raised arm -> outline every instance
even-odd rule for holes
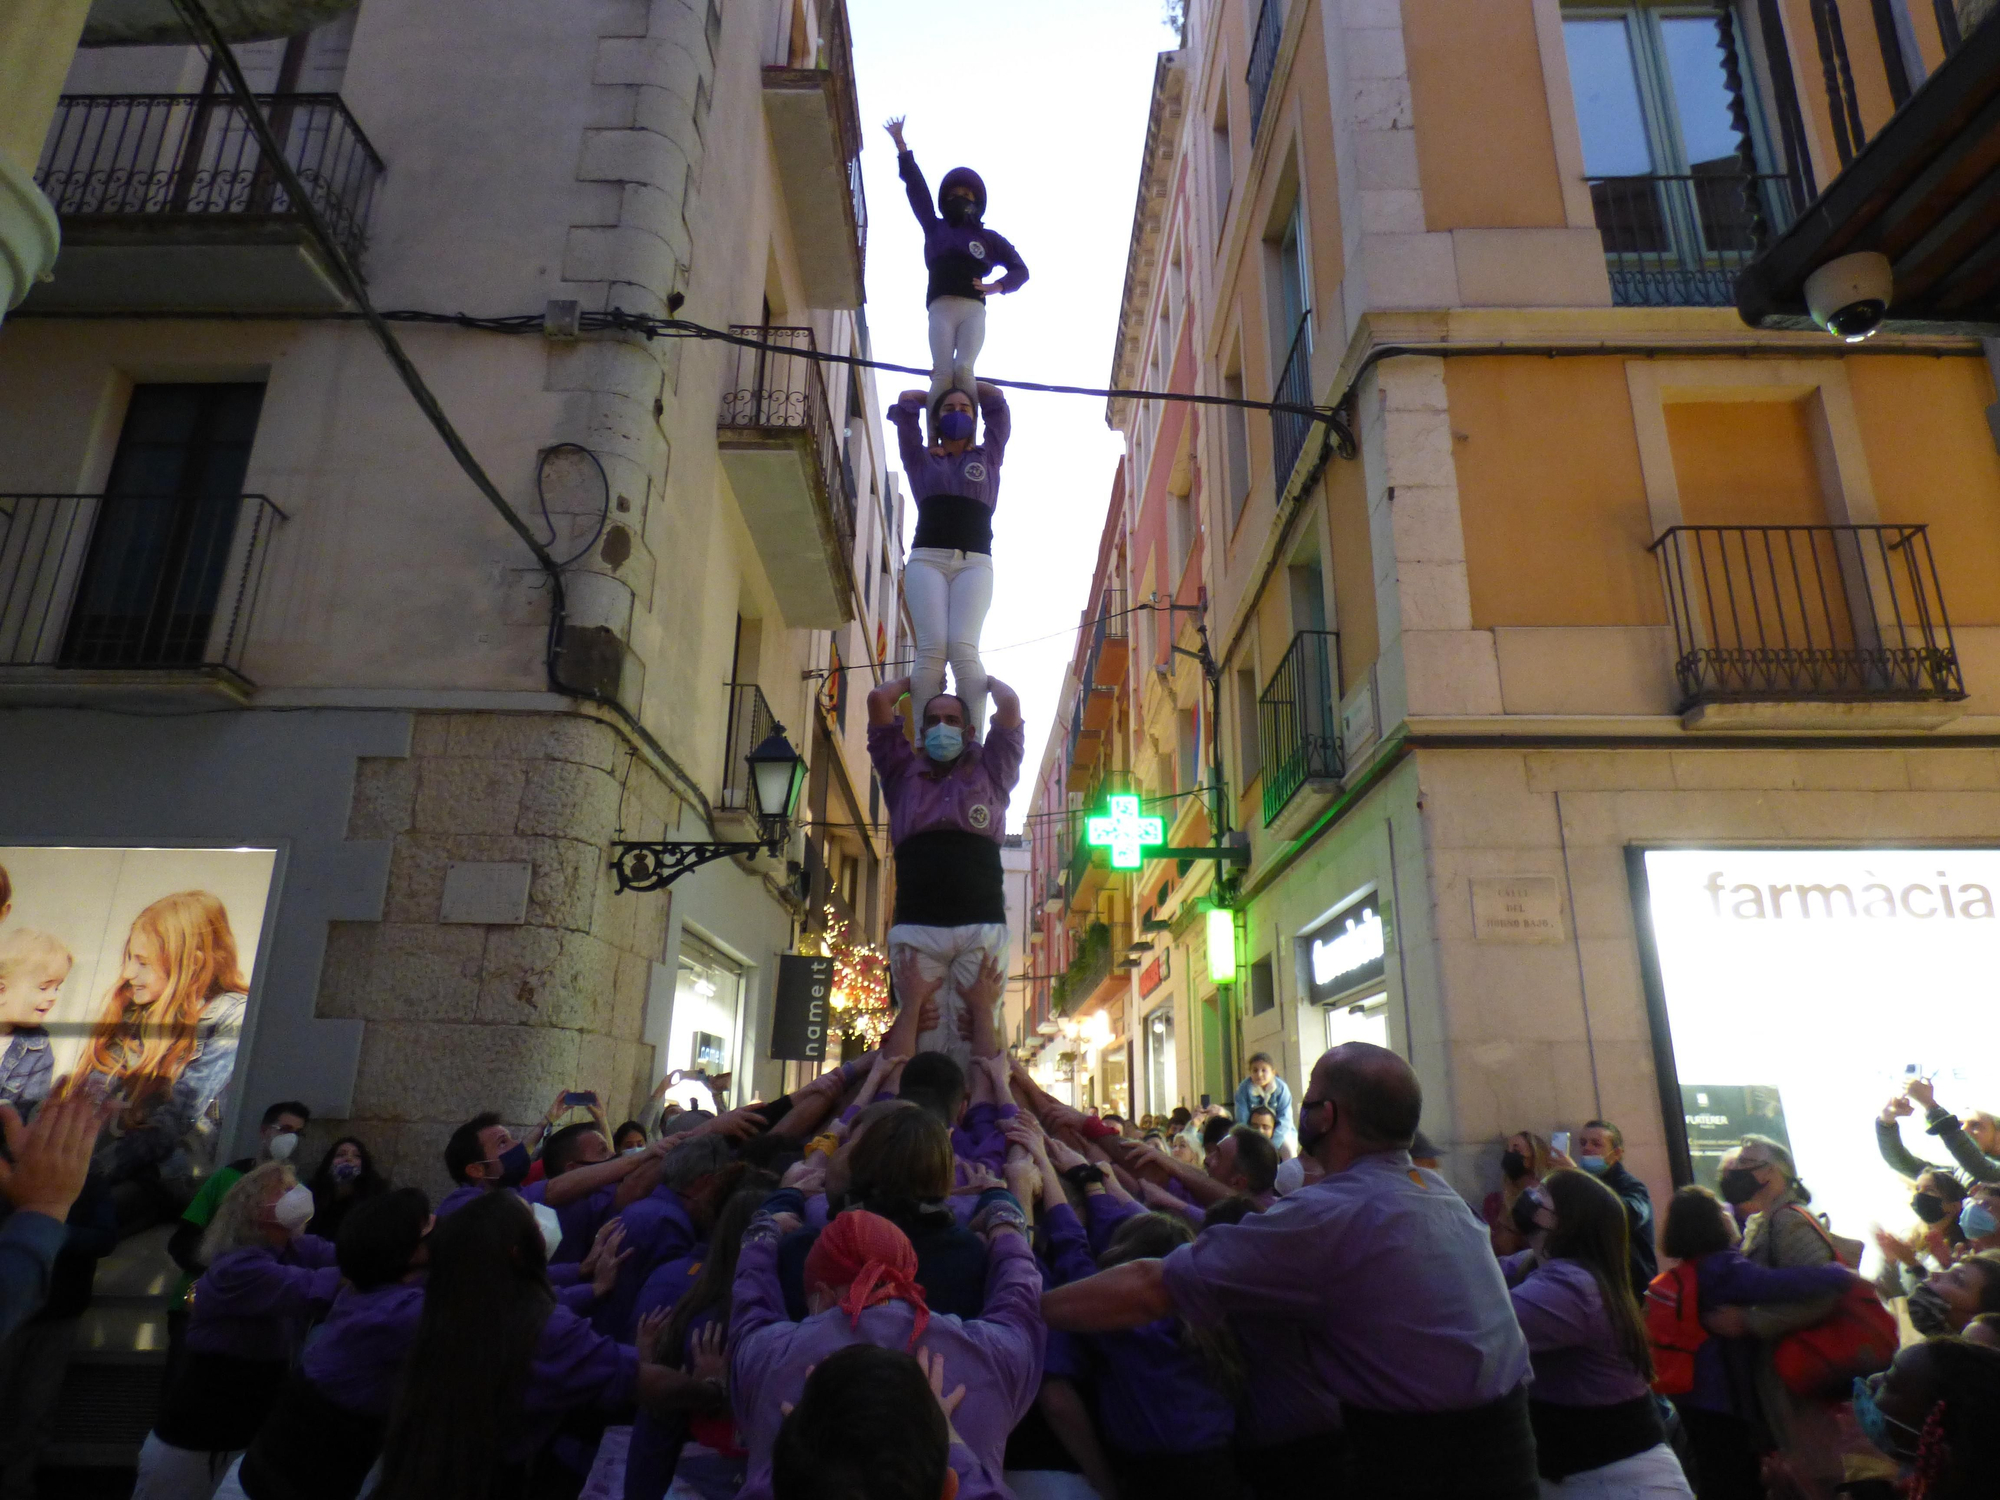
[[[896,429],[899,454],[907,479],[917,473],[927,453],[921,429],[921,419],[926,403],[926,393],[920,390],[904,391],[887,409],[885,416]],[[913,497],[918,500],[926,498],[920,494]]]
[[[898,151],[898,170],[904,184],[910,205],[920,225],[927,229],[940,221],[926,180],[903,136],[903,125],[906,117],[896,117],[885,127],[890,133]]]
[[[896,717],[896,705],[910,690],[911,677],[905,675],[881,683],[869,691],[867,702],[870,726],[885,727],[894,724]]]
[[[1006,446],[1011,436],[1011,411],[1003,393],[1000,389],[984,381],[977,381],[976,393],[980,409],[983,429],[981,444],[990,465],[996,469],[1003,465]]]
[[[995,727],[1011,729],[1021,725],[1023,721],[1019,695],[1008,685],[996,678],[989,677],[988,686],[994,705],[994,712],[992,722]]]
[[[1049,1327],[1076,1332],[1110,1332],[1140,1327],[1174,1311],[1174,1304],[1167,1291],[1160,1260],[1144,1259],[1132,1261],[1074,1283],[1045,1292],[1042,1298],[1042,1316]]]
[[[542,1186],[542,1201],[552,1208],[559,1208],[575,1203],[604,1187],[622,1181],[643,1164],[647,1158],[643,1152],[632,1156],[616,1156],[601,1162],[574,1167],[558,1176],[544,1179]]]

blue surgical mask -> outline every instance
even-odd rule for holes
[[[1866,1440],[1886,1456],[1907,1462],[1915,1457],[1915,1445],[1904,1446],[1896,1435],[1897,1431],[1909,1434],[1912,1440],[1920,1438],[1920,1434],[1908,1425],[1887,1416],[1875,1402],[1875,1385],[1882,1377],[1878,1375],[1873,1377],[1855,1377],[1852,1409],[1858,1426]]]
[[[931,725],[924,733],[924,746],[926,753],[934,762],[945,763],[955,761],[963,751],[963,733],[957,726],[940,723]]]
[[[1599,1155],[1584,1155],[1579,1160],[1578,1164],[1584,1171],[1596,1175],[1600,1175],[1607,1170],[1608,1164],[1605,1158]]]
[[[2000,1221],[1982,1200],[1968,1198],[1961,1209],[1959,1219],[1960,1227],[1969,1239],[1985,1238],[2000,1230]]]
[[[942,412],[938,420],[938,430],[941,438],[948,441],[970,440],[974,434],[974,419],[971,413],[955,409]]]

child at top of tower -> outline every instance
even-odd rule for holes
[[[927,404],[937,440],[938,403],[950,388],[976,396],[975,363],[985,338],[986,297],[1018,290],[1028,279],[1029,271],[1012,244],[982,223],[987,203],[985,184],[971,168],[955,167],[941,181],[934,210],[929,187],[903,137],[904,116],[891,119],[886,126],[899,151],[898,168],[912,208],[925,235],[925,259],[929,274],[926,296],[933,366]],[[991,282],[982,279],[997,266],[1006,273]]]

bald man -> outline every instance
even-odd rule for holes
[[[1238,1224],[1217,1226],[1164,1260],[1134,1261],[1045,1294],[1042,1308],[1049,1327],[1083,1332],[1120,1331],[1175,1313],[1199,1324],[1228,1326],[1242,1345],[1248,1381],[1239,1428],[1247,1474],[1260,1497],[1390,1500],[1536,1500],[1539,1490],[1527,1399],[1528,1351],[1482,1223],[1439,1175],[1413,1166],[1408,1151],[1422,1108],[1421,1088],[1409,1065],[1385,1048],[1351,1042],[1320,1057],[1297,1115],[1301,1149],[1326,1175]]]

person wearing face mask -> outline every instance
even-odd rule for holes
[[[951,389],[935,402],[933,443],[926,447],[919,429],[924,393],[906,390],[886,414],[895,428],[906,481],[916,501],[918,516],[905,571],[903,590],[914,632],[912,703],[922,708],[943,690],[948,662],[957,696],[964,702],[971,738],[978,738],[984,717],[987,675],[979,654],[980,637],[993,592],[992,525],[1011,422],[1006,400],[996,388],[982,383],[975,388],[984,425],[983,439],[975,443],[974,388]]]
[[[1855,1381],[1853,1408],[1857,1426],[1870,1445],[1895,1464],[1905,1479],[1896,1491],[1911,1500],[1985,1500],[2000,1489],[2000,1351],[1949,1336],[1904,1348],[1887,1371]]]
[[[1000,857],[1009,799],[1019,777],[1026,736],[1017,695],[998,679],[987,680],[996,707],[990,731],[983,742],[969,735],[966,705],[956,697],[939,695],[922,702],[922,750],[912,749],[896,707],[912,683],[905,677],[880,684],[868,696],[868,748],[888,812],[896,869],[896,898],[888,938],[892,969],[901,972],[913,959],[923,980],[943,978],[935,997],[939,1024],[915,1039],[918,1051],[943,1051],[965,1068],[972,1060],[966,997],[989,958],[1005,971],[1009,935]]]
[[[927,406],[934,410],[946,389],[975,390],[974,365],[985,339],[986,298],[1016,291],[1027,281],[1029,272],[1012,244],[982,223],[988,200],[983,180],[968,167],[954,168],[941,181],[934,210],[928,186],[903,136],[904,117],[896,117],[885,125],[898,150],[898,171],[924,236],[924,253],[929,279],[926,293],[933,367]],[[1005,274],[990,282],[982,280],[994,268],[1004,268]]]
[[[1772,1355],[1783,1336],[1824,1321],[1840,1299],[1830,1297],[1792,1304],[1718,1307],[1702,1316],[1708,1331],[1728,1337],[1754,1336],[1761,1345],[1755,1381],[1759,1412],[1770,1441],[1799,1475],[1829,1482],[1838,1478],[1838,1439],[1833,1412],[1819,1403],[1792,1395],[1776,1372]],[[1812,1194],[1798,1178],[1789,1149],[1769,1137],[1752,1134],[1740,1138],[1735,1161],[1719,1178],[1723,1200],[1747,1212],[1741,1252],[1752,1263],[1773,1269],[1836,1264],[1838,1259],[1829,1235],[1808,1208]]]
[[[242,1157],[214,1170],[202,1182],[168,1240],[167,1252],[181,1273],[167,1299],[168,1354],[163,1376],[163,1389],[170,1389],[179,1374],[194,1285],[205,1269],[199,1253],[204,1235],[226,1194],[261,1161],[289,1162],[312,1115],[307,1105],[294,1099],[271,1103],[261,1117],[258,1155]]]
[[[528,1146],[517,1140],[495,1111],[485,1111],[458,1127],[449,1139],[444,1154],[447,1171],[458,1186],[436,1206],[437,1217],[444,1218],[494,1189],[518,1190],[527,1175],[531,1161]]]
[[[1705,1187],[1687,1186],[1678,1189],[1666,1208],[1661,1249],[1681,1266],[1657,1277],[1647,1296],[1649,1324],[1662,1315],[1677,1320],[1682,1312],[1687,1268],[1693,1267],[1693,1312],[1700,1316],[1722,1308],[1819,1302],[1841,1295],[1854,1281],[1854,1273],[1838,1263],[1772,1270],[1746,1259],[1736,1247],[1741,1236],[1734,1217]],[[1760,1351],[1754,1338],[1708,1335],[1694,1348],[1691,1383],[1672,1395],[1693,1460],[1693,1480],[1699,1500],[1764,1500],[1761,1460],[1765,1446],[1756,1384]]]
[[[1927,1338],[1960,1333],[1978,1316],[2000,1312],[2000,1250],[1986,1249],[1966,1254],[1947,1269],[1932,1274],[1911,1290],[1909,1309],[1912,1325]]]
[[[1897,1235],[1877,1225],[1872,1236],[1884,1260],[1875,1285],[1885,1301],[1906,1297],[1931,1271],[1951,1265],[1966,1237],[1958,1219],[1967,1193],[1962,1182],[1941,1169],[1926,1169],[1913,1184],[1911,1207],[1919,1222],[1912,1233]]]
[[[342,1226],[353,1209],[387,1191],[389,1184],[376,1167],[367,1146],[356,1137],[344,1136],[330,1146],[309,1181],[315,1204],[314,1232],[323,1238],[337,1241]]]
[[[304,1232],[313,1215],[313,1197],[287,1163],[273,1161],[253,1168],[227,1192],[204,1236],[201,1253],[205,1268],[188,1322],[186,1359],[141,1450],[133,1500],[209,1500],[232,1460],[248,1447],[279,1396],[310,1319],[327,1311],[342,1281],[333,1244]]]
[[[1921,1106],[1925,1111],[1926,1129],[1951,1154],[1959,1173],[1972,1182],[2000,1180],[2000,1118],[1987,1111],[1972,1111],[1962,1121],[1936,1101],[1933,1085],[1928,1078],[1914,1077],[1906,1082],[1902,1092],[1887,1103],[1877,1120],[1878,1147],[1885,1161],[1900,1174],[1912,1178],[1931,1165],[1913,1156],[1902,1143],[1899,1122]]]
[[[1657,1254],[1654,1239],[1654,1220],[1649,1188],[1623,1165],[1623,1132],[1606,1120],[1590,1120],[1577,1135],[1577,1158],[1574,1162],[1558,1151],[1550,1154],[1555,1166],[1582,1169],[1610,1186],[1627,1207],[1631,1261],[1630,1274],[1636,1296],[1643,1297],[1657,1270]]]
[[[1485,1195],[1480,1214],[1487,1223],[1495,1252],[1503,1257],[1527,1249],[1527,1239],[1514,1222],[1516,1205],[1523,1195],[1539,1185],[1551,1169],[1550,1148],[1546,1139],[1532,1132],[1523,1131],[1508,1137],[1503,1146],[1501,1161],[1502,1188]]]

